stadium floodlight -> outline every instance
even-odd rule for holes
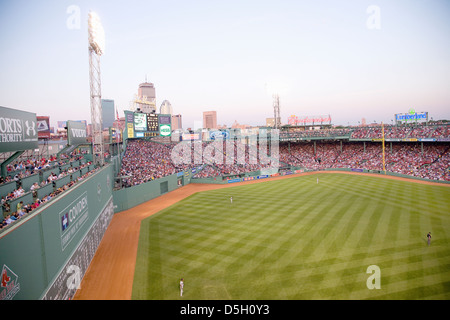
[[[273,94],[273,99],[274,117],[274,129],[280,129],[281,124],[280,113],[280,107],[279,98],[279,94]]]
[[[266,87],[267,93],[271,95],[273,99],[274,119],[274,129],[280,129],[281,123],[280,112],[280,108],[279,97],[280,93],[285,93],[287,90],[286,86],[282,84],[279,82],[269,82],[271,83],[266,83]]]
[[[92,137],[92,151],[94,163],[102,166],[104,162],[103,122],[102,119],[101,92],[101,82],[100,61],[100,57],[105,51],[105,37],[104,30],[99,17],[96,13],[91,11],[88,17],[88,31],[89,53],[89,57],[90,93],[90,97]]]
[[[91,11],[88,17],[88,24],[89,44],[98,56],[102,55],[105,51],[105,33],[99,17],[96,13]]]

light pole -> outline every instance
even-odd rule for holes
[[[93,163],[103,166],[104,162],[104,153],[103,130],[102,117],[101,94],[101,83],[100,60],[101,55],[104,54],[105,48],[105,36],[103,27],[98,16],[95,12],[89,12],[88,21],[89,60],[90,92],[91,121],[92,133],[92,143]]]

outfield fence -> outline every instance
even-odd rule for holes
[[[9,228],[0,234],[0,266],[2,270],[2,285],[0,289],[0,300],[6,299],[25,300],[50,299],[71,299],[75,293],[83,276],[86,271],[105,232],[113,215],[113,202],[112,189],[113,175],[111,166],[107,165],[80,182],[51,200],[44,206],[36,209],[16,222]]]
[[[192,172],[191,170],[187,170],[158,179],[134,186],[113,191],[114,205],[114,211],[117,212],[123,211],[129,209],[174,190],[191,182]]]

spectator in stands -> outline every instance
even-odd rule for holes
[[[18,211],[22,210],[24,203],[23,205],[23,201],[21,201],[17,204],[16,209],[16,211]]]
[[[65,185],[52,192],[48,195],[43,196],[42,199],[37,199],[29,204],[24,204],[22,200],[17,206],[17,211],[13,213],[9,213],[11,210],[9,202],[10,200],[14,199],[14,192],[12,192],[7,195],[2,197],[3,212],[8,213],[8,218],[4,219],[0,222],[0,226],[2,229],[10,224],[24,215],[33,211],[63,192],[71,187],[76,183],[81,181],[92,174],[96,172],[99,168],[95,168],[85,173],[81,178],[76,181],[71,181]],[[23,189],[18,187],[18,190],[15,190],[17,194],[23,193]],[[89,162],[83,166],[85,166],[92,164]],[[53,174],[50,176],[54,176]]]

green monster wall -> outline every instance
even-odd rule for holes
[[[71,299],[75,293],[78,286],[91,261],[109,223],[113,215],[113,199],[112,195],[113,169],[111,165],[107,165],[93,175],[71,187],[71,189],[56,197],[42,208],[38,208],[29,215],[16,222],[14,226],[0,234],[0,266],[2,270],[0,293],[0,299],[28,300],[47,299]]]

